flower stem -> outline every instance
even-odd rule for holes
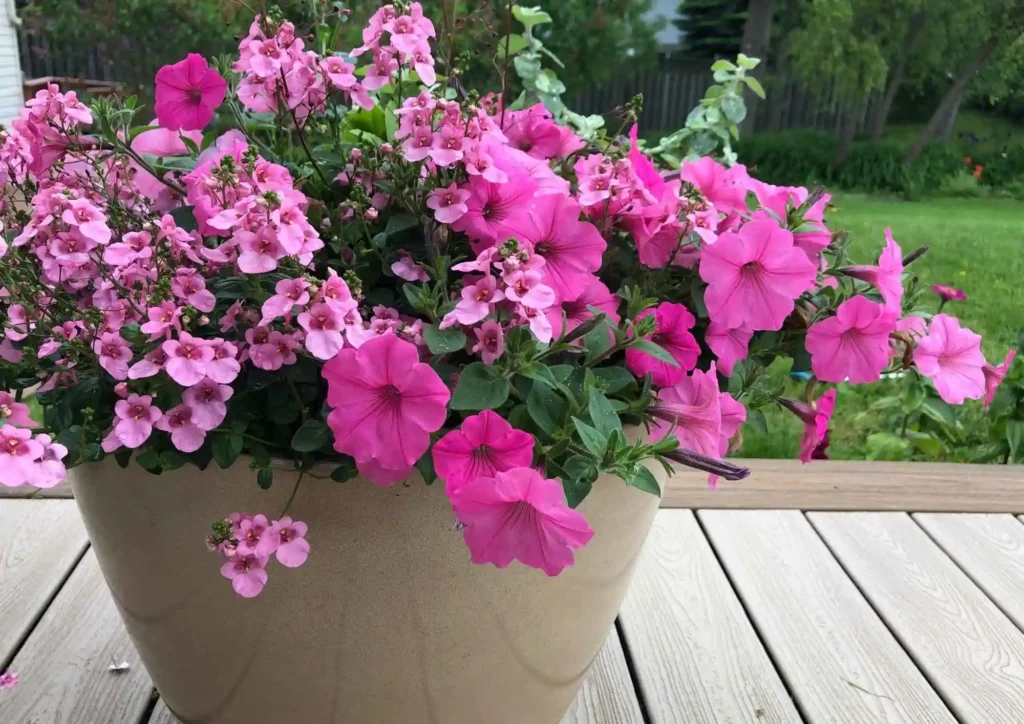
[[[294,488],[282,512],[278,518],[280,518],[286,515],[295,499],[296,495],[305,475],[305,471],[300,471],[298,479]]]

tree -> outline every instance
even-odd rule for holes
[[[682,33],[680,52],[686,57],[701,58],[735,58],[740,49],[746,18],[747,0],[684,0],[679,4],[678,19],[673,21]]]
[[[750,0],[741,44],[741,52],[749,57],[761,59],[762,63],[751,73],[759,80],[764,76],[764,69],[767,60],[771,38],[773,11],[773,0]],[[757,112],[760,104],[760,99],[754,94],[747,103],[747,115],[742,123],[741,132],[746,133],[752,132],[755,126]]]
[[[909,26],[896,52],[896,56],[889,69],[884,92],[874,108],[870,123],[870,134],[873,141],[880,141],[894,102],[904,81],[907,65],[924,30],[927,17],[924,12],[916,12],[910,18]]]

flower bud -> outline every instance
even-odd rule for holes
[[[365,220],[370,221],[374,221],[378,218],[379,214],[375,208],[372,207],[367,209],[363,214]]]

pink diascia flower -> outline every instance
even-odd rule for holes
[[[652,441],[660,440],[670,433],[679,438],[680,448],[700,453],[713,458],[720,458],[720,439],[722,432],[721,403],[716,368],[713,362],[708,371],[694,370],[689,376],[685,376],[674,386],[657,391],[655,403],[650,410],[651,415],[658,420],[651,434]]]
[[[42,457],[44,450],[43,446],[38,440],[33,439],[31,430],[4,425],[0,429],[0,484],[11,487],[16,487],[33,481],[35,469],[35,463]]]
[[[823,381],[838,383],[847,380],[853,384],[869,383],[878,380],[889,359],[889,337],[896,327],[896,315],[863,296],[858,295],[842,303],[834,316],[812,325],[806,335],[805,346],[811,357],[812,370],[817,378]]]
[[[804,463],[823,456],[824,446],[827,446],[830,419],[835,408],[836,390],[832,388],[820,396],[813,406],[802,401],[788,398],[779,398],[780,403],[796,415],[804,424],[804,430],[800,446],[799,459]]]
[[[716,355],[719,367],[724,375],[731,376],[736,363],[747,358],[749,344],[754,332],[745,326],[730,329],[712,320],[707,329],[705,335],[705,340],[712,352]]]
[[[30,408],[26,405],[15,400],[14,396],[7,392],[0,392],[0,425],[4,425],[9,424],[20,427],[33,427],[37,425],[32,419],[30,413]]]
[[[308,528],[304,522],[294,521],[289,516],[284,516],[279,520],[275,521],[265,533],[264,538],[272,547],[278,562],[289,568],[296,568],[306,563],[310,550],[310,545],[306,537]]]
[[[398,277],[406,281],[415,282],[424,282],[429,281],[429,277],[423,267],[415,262],[410,254],[406,253],[401,253],[398,261],[394,262],[391,266],[391,271]]]
[[[969,399],[982,399],[986,392],[986,380],[983,368],[987,364],[980,347],[982,337],[972,331],[961,327],[958,319],[944,314],[937,314],[932,320],[926,336],[919,340],[913,354],[914,361],[920,372],[931,379],[942,399],[948,403],[958,405]]]
[[[986,363],[983,368],[983,373],[985,377],[985,400],[984,405],[986,409],[990,406],[994,398],[996,391],[1012,365],[1016,355],[1016,349],[1010,349],[1007,354],[1003,363],[999,365],[993,365]]]
[[[9,689],[15,686],[18,682],[19,677],[17,673],[6,671],[2,674],[0,674],[0,690]]]
[[[631,347],[626,350],[626,365],[639,378],[651,372],[653,385],[661,387],[671,387],[684,377],[687,371],[695,366],[700,353],[700,346],[689,330],[694,326],[696,320],[684,305],[670,302],[663,302],[655,308],[645,310],[639,315],[638,320],[653,314],[656,319],[655,330],[647,339],[665,349],[679,365],[673,366],[654,357],[641,349]]]
[[[842,271],[845,275],[868,282],[878,288],[887,309],[899,314],[904,290],[902,280],[903,266],[901,249],[892,236],[891,229],[887,227],[885,231],[886,241],[886,246],[881,255],[877,266],[865,266],[861,265],[844,268]]]
[[[326,360],[333,358],[343,346],[344,313],[335,305],[322,302],[314,305],[308,311],[299,314],[297,320],[299,324],[306,332],[304,343],[307,350],[316,358]]]
[[[196,338],[186,332],[182,332],[177,340],[168,340],[162,343],[161,348],[168,358],[164,368],[170,377],[180,385],[187,387],[197,384],[206,376],[208,363],[214,358],[214,351],[204,340]]]
[[[31,483],[40,488],[52,488],[65,480],[67,473],[66,468],[62,461],[68,455],[68,449],[63,445],[52,440],[49,435],[42,434],[36,436],[36,440],[43,448],[42,457],[36,462]]]
[[[448,433],[433,446],[432,453],[436,473],[446,484],[446,493],[451,497],[458,489],[480,476],[493,478],[496,473],[503,472],[519,467],[529,467],[533,460],[534,437],[527,432],[514,428],[502,417],[490,410],[485,410],[479,414],[466,418],[458,430]]]
[[[452,224],[464,215],[468,210],[466,203],[470,196],[470,191],[461,189],[453,182],[448,188],[436,188],[429,195],[426,202],[427,207],[433,210],[435,218],[439,223]]]
[[[337,451],[354,457],[361,473],[377,484],[391,484],[404,478],[430,445],[430,435],[444,424],[450,392],[435,371],[428,365],[420,362],[417,347],[392,334],[371,338],[357,350],[345,348],[325,364],[322,373],[328,384],[328,402],[333,408],[327,422],[334,435],[334,446]]]
[[[226,82],[215,69],[209,67],[204,57],[191,52],[185,59],[172,65],[163,66],[157,73],[155,81],[155,101],[154,108],[159,124],[166,129],[200,130],[213,120],[215,108],[223,102],[227,88]]]
[[[231,580],[233,591],[244,598],[252,598],[258,595],[263,589],[267,582],[268,578],[265,568],[268,559],[251,554],[235,553],[221,566],[221,575]]]
[[[139,448],[152,434],[153,427],[163,414],[161,410],[152,404],[153,398],[149,395],[140,395],[132,393],[125,400],[119,400],[115,405],[115,414],[117,418],[117,422],[112,429],[111,436],[118,445],[132,449]]]
[[[310,301],[310,295],[308,291],[309,284],[303,277],[293,279],[282,279],[275,284],[275,293],[263,303],[261,310],[262,318],[259,324],[266,325],[280,317],[290,317],[296,306],[303,307]]]
[[[159,429],[170,434],[172,444],[181,452],[190,453],[199,449],[205,440],[206,430],[200,427],[193,418],[193,412],[190,406],[183,403],[171,409],[162,417],[155,422],[155,426]]]
[[[226,416],[227,410],[226,401],[232,397],[233,390],[229,385],[216,383],[213,379],[207,377],[195,385],[186,389],[182,395],[182,401],[192,409],[192,418],[196,425],[204,430],[213,430],[221,424]]]
[[[486,321],[478,328],[473,330],[477,340],[476,344],[472,347],[471,352],[475,354],[480,354],[482,362],[491,366],[504,353],[504,333],[500,324],[493,321]]]
[[[594,535],[582,513],[567,507],[562,485],[556,480],[545,478],[530,467],[518,467],[495,473],[494,477],[478,477],[457,489],[452,497],[453,510],[464,527],[464,535],[473,562],[479,564],[491,563],[500,568],[507,567],[514,559],[554,577],[574,562],[573,550],[585,546]]]
[[[786,319],[793,311],[795,298],[814,287],[817,273],[815,264],[799,249],[794,246],[792,233],[782,228],[761,211],[737,233],[729,232],[720,235],[716,243],[703,248],[699,270],[701,278],[708,283],[705,300],[711,320],[731,329],[747,325],[751,330],[779,330]]]
[[[115,379],[120,380],[127,379],[129,371],[129,363],[132,358],[132,352],[126,341],[116,332],[108,332],[101,335],[99,339],[94,342],[93,347],[94,351],[98,356],[99,365]]]
[[[747,417],[747,411],[744,405],[738,401],[727,392],[720,393],[719,401],[720,405],[721,422],[719,454],[723,457],[728,453],[730,441],[741,428]]]

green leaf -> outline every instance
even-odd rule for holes
[[[193,231],[198,229],[198,223],[195,218],[192,208],[188,207],[179,207],[169,212],[176,225],[186,231]]]
[[[757,79],[751,76],[745,76],[743,79],[749,88],[761,99],[765,99],[766,95],[763,87]]]
[[[608,443],[607,436],[598,430],[577,418],[573,417],[573,422],[584,446],[597,458],[603,458]]]
[[[1024,453],[1024,449],[1021,448],[1024,443],[1024,421],[1020,420],[1006,420],[1006,436],[1010,450],[1010,460],[1015,461],[1019,459],[1018,457],[1020,453]]]
[[[160,456],[161,466],[163,470],[168,471],[176,470],[184,466],[188,460],[175,451],[170,450],[163,452]]]
[[[257,483],[261,489],[267,490],[272,486],[274,477],[273,470],[269,468],[259,469],[257,476]]]
[[[555,435],[562,425],[568,408],[565,400],[553,389],[547,385],[538,383],[533,385],[527,397],[526,408],[530,418],[534,421],[541,430],[550,435]]]
[[[161,469],[161,464],[159,456],[154,450],[145,450],[138,454],[135,459],[137,464],[146,470],[152,472]]]
[[[768,429],[766,417],[762,409],[754,409],[747,412],[746,424],[750,426],[753,430],[762,435],[768,435]]]
[[[433,484],[437,480],[437,476],[433,462],[432,455],[428,450],[428,453],[421,456],[419,460],[415,464],[416,468],[420,473],[427,485]]]
[[[513,63],[517,73],[523,80],[529,80],[538,77],[541,70],[541,64],[539,60],[533,57],[527,57],[523,55],[519,55],[514,58]]]
[[[244,441],[241,434],[218,434],[213,437],[211,444],[211,452],[216,463],[223,469],[229,468],[234,464],[241,453],[244,445]]]
[[[737,66],[728,60],[724,59],[719,59],[714,62],[711,67],[711,71],[733,71],[737,70]]]
[[[324,422],[311,419],[303,422],[292,438],[291,443],[292,449],[301,452],[314,452],[320,449],[330,442],[331,438],[330,430]]]
[[[595,376],[603,382],[603,390],[608,395],[612,395],[630,387],[636,387],[636,381],[635,376],[627,369],[622,367],[603,367],[592,370]]]
[[[463,349],[466,343],[466,335],[458,328],[439,329],[437,325],[430,325],[423,330],[423,337],[431,353],[437,355],[454,352]]]
[[[661,495],[661,489],[657,480],[647,467],[640,465],[632,478],[628,481],[628,485],[660,497]]]
[[[589,415],[596,429],[605,436],[609,436],[615,431],[621,432],[622,426],[618,415],[608,398],[597,389],[592,389],[589,396]]]
[[[737,65],[745,70],[751,70],[757,67],[761,63],[760,59],[747,56],[741,52],[737,58]]]
[[[507,51],[509,56],[514,56],[529,46],[529,42],[526,38],[519,34],[512,34],[507,38],[508,44]],[[498,60],[504,60],[506,53],[506,39],[502,38],[498,40],[497,54]]]
[[[410,229],[417,227],[419,224],[417,217],[409,214],[399,213],[390,217],[387,222],[385,228],[384,233],[389,236],[393,236]]]
[[[182,141],[187,148],[190,154],[194,157],[199,155],[200,150],[196,142],[179,131],[178,135],[180,141]]]
[[[357,469],[353,460],[350,459],[345,462],[337,466],[330,474],[331,480],[341,483],[346,482],[356,477],[358,473]]]
[[[613,344],[612,334],[610,332],[610,325],[607,319],[604,319],[583,336],[583,345],[586,351],[588,358],[593,358],[599,356],[608,350]]]
[[[934,421],[947,428],[952,429],[956,427],[956,421],[952,410],[948,403],[936,397],[928,397],[920,406],[921,412]]]
[[[631,346],[642,351],[651,356],[674,367],[679,367],[678,362],[665,349],[649,340],[642,338],[637,338],[632,341]]]
[[[747,109],[745,104],[741,97],[733,95],[728,95],[721,100],[721,109],[726,118],[734,124],[742,122],[747,114]]]
[[[567,333],[560,341],[564,343],[570,343],[586,335],[599,326],[605,324],[607,317],[606,313],[601,313],[582,323]]]
[[[467,366],[464,371],[460,374],[455,392],[450,403],[453,410],[466,410],[475,411],[497,408],[507,400],[510,390],[510,384],[496,369],[481,362],[476,362]]]
[[[514,5],[512,11],[515,18],[529,30],[535,25],[551,23],[552,19],[550,15],[539,7],[525,7],[518,5]]]
[[[130,462],[133,450],[129,449],[122,449],[114,453],[114,458],[117,463],[122,469],[126,469]]]

